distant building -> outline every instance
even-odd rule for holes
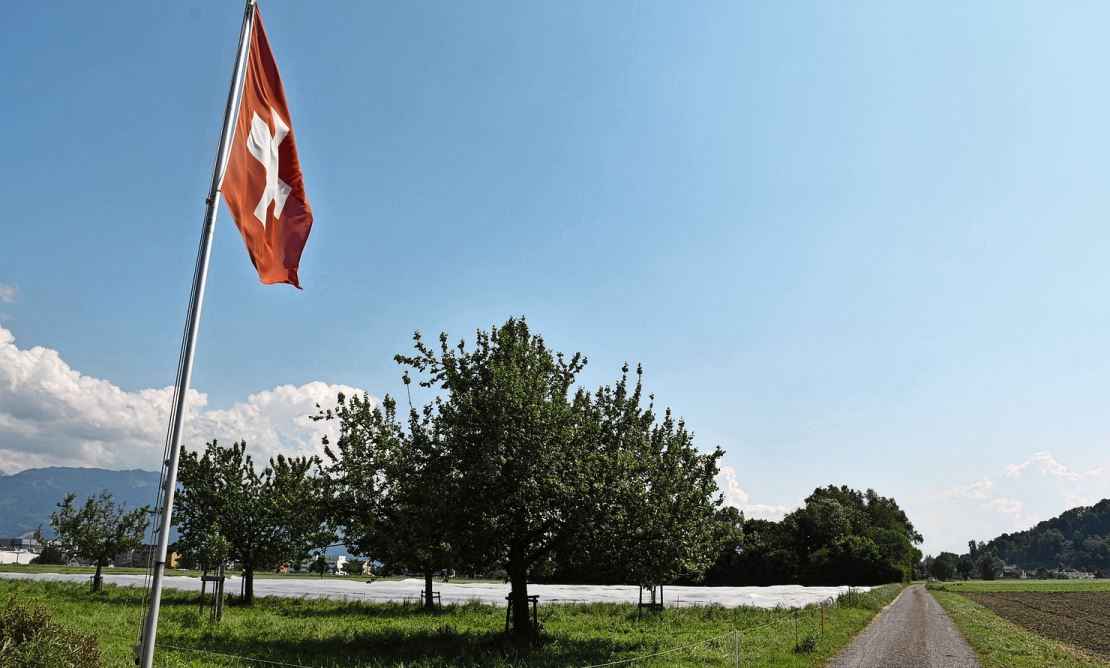
[[[121,554],[114,560],[113,565],[117,567],[128,567],[145,568],[151,563],[152,555],[156,553],[158,546],[151,544],[145,544],[133,550]],[[172,569],[179,568],[180,556],[178,552],[171,550],[167,551],[167,567]]]
[[[38,542],[32,538],[25,537],[11,538],[5,537],[0,539],[0,550],[11,551],[29,551],[37,554],[41,553],[43,546]]]

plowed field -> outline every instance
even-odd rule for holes
[[[1110,658],[1110,591],[1085,591],[1081,592],[1053,592],[960,593],[961,595],[980,603],[1002,617],[1039,635],[1087,650],[1104,658]]]

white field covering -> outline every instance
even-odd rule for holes
[[[329,576],[325,578],[256,578],[253,583],[255,596],[270,596],[401,602],[418,600],[424,584],[423,579],[379,580],[369,583],[365,577],[345,576]],[[763,608],[793,608],[830,601],[849,587],[808,587],[795,584],[763,587],[718,587],[672,586],[664,587],[665,604],[669,607],[693,605],[719,605],[725,607],[749,606]],[[605,586],[529,584],[527,593],[540,596],[539,604],[556,603],[637,603],[639,592],[637,586]],[[440,592],[443,604],[476,601],[503,606],[510,589],[508,584],[492,583],[460,583],[435,581],[433,590]],[[0,572],[0,578],[77,582],[88,582],[91,576],[83,574],[22,573]],[[200,578],[168,575],[164,581],[164,587],[199,592]],[[140,575],[115,575],[107,568],[104,577],[105,582],[125,586],[142,587],[145,579]],[[240,587],[240,577],[228,577],[224,592],[237,594]],[[867,591],[869,587],[854,587],[858,591]]]

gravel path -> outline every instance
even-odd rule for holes
[[[848,648],[828,664],[829,668],[878,668],[905,667],[940,668],[970,668],[980,666],[976,656],[956,629],[944,610],[920,584],[905,589],[894,602],[879,614],[865,630],[850,644]]]

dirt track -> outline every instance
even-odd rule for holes
[[[980,666],[976,656],[956,629],[944,610],[920,584],[908,588],[855,639],[848,648],[827,665],[831,668],[880,668],[903,667],[941,668],[967,668]]]

